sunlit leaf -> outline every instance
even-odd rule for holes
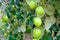
[[[56,22],[56,17],[55,19],[54,15],[50,15],[50,17],[47,17],[45,20],[45,28],[48,29]]]
[[[48,16],[45,20],[45,29],[48,30],[52,25],[51,21]]]
[[[50,19],[52,24],[54,24],[56,21],[56,17],[55,19],[54,15],[50,15]]]
[[[24,32],[26,31],[26,25],[22,25],[20,28],[21,31]]]
[[[57,36],[60,35],[60,31],[58,31]]]
[[[54,9],[53,5],[49,5],[48,3],[48,5],[44,7],[45,13],[47,13],[49,15],[54,14],[55,8]]]
[[[21,30],[19,26],[17,31],[20,32],[21,32]]]
[[[26,0],[27,4],[29,4],[30,0]]]
[[[60,9],[58,9],[58,13],[60,14]]]
[[[34,0],[37,4],[38,3],[42,0],[36,0],[38,1]]]
[[[56,1],[55,0],[54,6],[55,4],[55,9],[58,9],[58,7],[60,3],[60,2]]]
[[[58,31],[57,36],[56,34],[57,40],[60,40],[60,31]]]

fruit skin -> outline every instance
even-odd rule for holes
[[[33,31],[33,37],[37,39],[41,37],[42,33],[41,29],[37,28],[36,27]]]
[[[35,40],[39,40],[37,39],[32,39]]]
[[[3,33],[5,34],[2,36],[7,37],[7,33]]]
[[[17,18],[17,15],[14,15],[14,18]]]
[[[8,16],[6,15],[5,14],[2,18],[3,21],[6,22],[8,21]]]
[[[32,10],[36,8],[36,3],[33,1],[32,0],[29,4],[30,9],[32,9]]]
[[[42,23],[42,21],[39,17],[35,17],[33,20],[34,23],[36,27],[40,27]]]
[[[6,25],[5,24],[5,22],[2,22],[2,26]]]
[[[44,9],[40,6],[39,5],[36,9],[36,13],[39,15],[43,15],[44,13]]]

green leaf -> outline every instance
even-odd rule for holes
[[[60,9],[57,10],[59,14],[60,16]]]
[[[60,40],[60,31],[58,31],[57,36],[56,34],[57,40]]]
[[[45,22],[44,20],[45,25],[45,29],[48,30],[52,25],[51,21],[48,16],[47,18],[46,16]]]
[[[55,32],[57,32],[57,28],[55,24],[54,23],[51,27],[51,31],[52,30]]]
[[[44,6],[45,13],[47,13],[49,15],[54,14],[55,8],[54,9],[53,5],[48,4],[47,6]]]
[[[23,32],[27,31],[26,30],[26,25],[21,25],[20,30]]]
[[[55,15],[50,15],[51,24],[53,25],[54,23],[55,25],[56,19],[54,16]]]
[[[46,34],[40,39],[43,40],[52,40],[52,36],[50,34]]]

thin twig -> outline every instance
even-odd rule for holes
[[[54,31],[52,29],[52,36],[53,40],[54,40]]]

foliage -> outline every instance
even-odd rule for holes
[[[1,3],[0,6],[1,6],[0,9],[0,16],[1,14],[0,19],[1,19],[0,22],[0,34],[2,34],[4,39],[9,40],[26,40],[27,38],[26,39],[27,36],[32,38],[27,39],[30,40],[34,39],[33,34],[32,34],[35,27],[36,29],[36,26],[33,21],[34,16],[35,17],[39,17],[42,21],[42,23],[40,27],[38,27],[42,30],[42,34],[40,35],[43,35],[39,38],[37,39],[40,40],[60,40],[60,1],[59,0],[9,0],[6,2],[7,1],[0,2]],[[33,3],[30,4],[31,1],[32,1],[36,2],[34,4],[36,3],[35,7],[41,6],[43,8],[44,12],[42,10],[43,15],[39,15],[39,13],[36,13],[36,8],[33,9],[33,11],[30,7],[32,6],[29,6]],[[5,15],[9,16],[8,17],[7,21],[8,20],[9,21],[4,22],[3,17]],[[3,3],[6,3],[4,6]],[[38,12],[40,10],[39,8]],[[32,7],[34,7],[33,5]],[[2,20],[1,18],[2,16]],[[30,35],[27,35],[28,34]]]

